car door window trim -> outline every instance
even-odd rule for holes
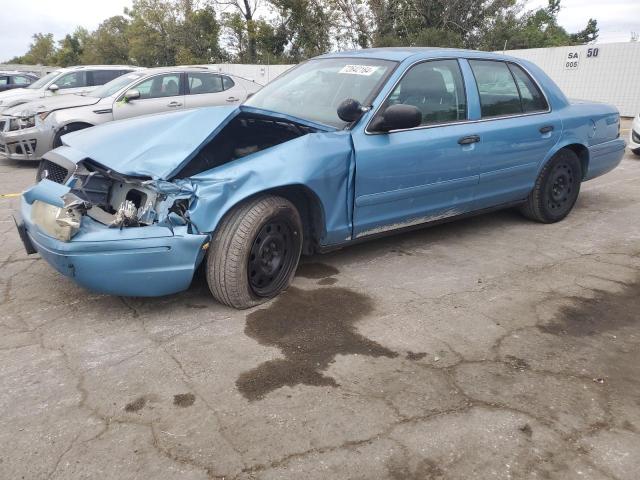
[[[425,60],[421,59],[414,62],[407,67],[400,78],[396,81],[388,93],[369,119],[364,131],[365,135],[381,135],[397,133],[401,132],[443,127],[453,125],[472,124],[492,121],[547,114],[552,112],[551,104],[549,101],[546,93],[538,81],[524,65],[514,61],[506,61],[487,58],[461,57],[444,57]],[[530,77],[532,81],[542,94],[547,106],[547,110],[543,110],[524,113],[482,118],[478,119],[470,119],[459,121],[426,125],[405,129],[392,130],[388,132],[373,132],[368,129],[379,112],[395,89],[397,85],[414,65],[427,61],[442,60],[451,60],[451,59],[459,61],[461,59],[470,60],[493,61],[501,61],[507,64],[513,64],[519,67]],[[478,87],[474,75],[473,79],[477,89]],[[467,118],[468,116],[469,106],[467,103]],[[466,89],[465,85],[465,94],[467,94]]]

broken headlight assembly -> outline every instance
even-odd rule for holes
[[[64,204],[61,208],[38,200],[34,201],[32,207],[32,218],[35,224],[46,233],[51,236],[65,242],[69,242],[74,235],[78,232],[81,224],[81,218],[86,208],[85,203],[73,194],[67,194],[62,197]]]
[[[23,116],[19,117],[11,118],[9,124],[9,131],[15,131],[28,128],[31,128],[35,126],[35,115],[31,115],[27,116]]]

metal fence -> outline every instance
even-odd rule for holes
[[[532,61],[544,70],[560,87],[569,98],[603,102],[615,105],[623,116],[634,116],[640,113],[640,43],[636,42],[600,44],[562,47],[505,51],[506,54]]]

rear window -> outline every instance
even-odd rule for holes
[[[520,67],[514,64],[509,64],[509,68],[513,74],[517,84],[521,99],[523,111],[526,113],[540,111],[544,111],[548,110],[548,105],[542,93],[538,87],[528,74]]]

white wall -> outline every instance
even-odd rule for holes
[[[215,64],[207,66],[216,68],[221,72],[232,74],[252,80],[262,85],[266,84],[295,65],[266,65],[244,64]]]
[[[505,51],[506,54],[532,61],[544,70],[560,87],[569,98],[605,102],[615,105],[623,116],[634,116],[640,113],[640,42],[600,44],[578,46]],[[594,54],[597,47],[597,55]],[[591,48],[591,56],[588,55]]]

